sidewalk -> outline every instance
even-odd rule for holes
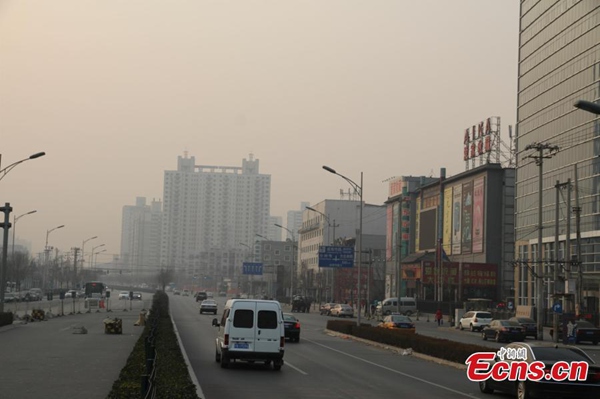
[[[102,399],[106,398],[119,375],[144,328],[133,324],[138,320],[142,307],[148,309],[149,303],[134,301],[131,311],[121,306],[108,313],[104,310],[99,312],[67,314],[67,308],[64,316],[56,316],[44,321],[26,322],[18,321],[8,326],[0,327],[0,385],[3,399],[33,399],[51,397]],[[114,335],[105,333],[103,320],[107,318],[122,318],[123,333]],[[82,334],[81,326],[86,329],[88,333]]]

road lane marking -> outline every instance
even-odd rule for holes
[[[439,384],[405,373],[370,361],[333,348],[319,343],[308,339],[304,338],[304,340],[314,344],[330,350],[352,358],[374,366],[387,370],[392,372],[424,383],[465,397],[473,398],[477,398],[476,396],[455,390]]]
[[[295,366],[294,366],[287,361],[284,361],[284,364],[290,367],[295,370],[304,375],[308,375],[308,373],[307,373]]]

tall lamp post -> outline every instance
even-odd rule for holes
[[[87,239],[83,240],[81,250],[82,257],[81,260],[81,269],[83,269],[84,265],[85,252],[84,251],[85,246],[86,242],[98,238],[98,236],[94,236]],[[90,263],[90,269],[92,265]]]
[[[49,236],[52,232],[58,229],[64,228],[65,226],[66,225],[61,225],[54,228],[47,230],[46,236],[45,247],[45,257],[46,273],[48,273],[48,266],[50,254],[50,247],[48,246]],[[52,288],[54,287],[49,287]]]
[[[1,180],[13,169],[18,165],[23,162],[41,157],[45,155],[45,152],[40,152],[33,154],[28,157],[16,162],[15,162],[0,170],[0,180]],[[0,156],[0,164],[1,162],[1,154]]]
[[[249,254],[251,253],[253,249],[247,244],[240,242],[239,245],[241,245],[247,248],[248,248],[248,252]],[[242,277],[240,277],[238,279],[238,288],[241,288],[241,283]],[[243,266],[242,268],[242,275],[243,277]],[[248,282],[250,280],[249,276],[248,278]],[[250,260],[252,259],[247,259]]]
[[[95,246],[93,247],[90,255],[90,268],[94,267],[93,266],[93,261],[95,250],[98,248],[106,246],[104,245],[106,244],[101,244],[97,246]],[[82,255],[83,257],[83,253],[82,251]]]
[[[338,173],[333,169],[327,166],[323,166],[323,169],[333,174],[337,175],[341,177],[345,180],[358,192],[360,200],[359,217],[359,230],[357,235],[358,247],[358,259],[357,298],[358,308],[357,325],[360,326],[361,320],[361,273],[362,253],[363,209],[363,172],[361,172],[360,185],[343,175]]]
[[[322,215],[327,222],[328,228],[328,232],[327,245],[331,245],[332,243],[330,237],[330,233],[332,225],[331,225],[329,217],[324,213],[312,207],[308,206],[304,208],[311,211],[312,211],[321,215]],[[321,299],[322,291],[320,288],[319,295],[319,302],[321,302]],[[324,274],[327,278],[328,272]],[[320,278],[320,284],[322,280]],[[328,285],[327,282],[326,280],[326,285]],[[327,294],[325,295],[327,298]],[[335,220],[334,223],[335,225]]]
[[[290,304],[292,304],[293,297],[294,285],[295,263],[297,246],[296,241],[296,237],[293,231],[279,224],[274,224],[275,226],[285,230],[291,234],[293,242],[292,245],[293,254],[292,255],[292,261],[290,283]],[[296,246],[296,250],[294,250],[294,246]]]
[[[15,243],[15,238],[16,224],[19,219],[24,216],[32,214],[37,212],[37,210],[33,210],[31,211],[14,217],[13,225],[12,226],[13,230],[12,241],[12,251],[11,249],[13,261],[14,263]]]
[[[99,254],[107,251],[108,250],[104,249],[103,250],[95,252],[92,254],[93,258],[92,257],[93,264],[89,266],[91,267],[92,269],[97,262],[97,255]]]

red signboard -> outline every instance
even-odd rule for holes
[[[494,287],[497,285],[498,273],[498,265],[492,264],[466,263],[462,263],[462,282],[464,286],[481,286]]]

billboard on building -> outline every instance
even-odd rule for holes
[[[417,252],[420,251],[421,246],[420,245],[420,241],[419,237],[420,233],[420,217],[419,217],[421,209],[421,198],[417,198],[416,205],[415,235],[415,249]]]
[[[392,233],[393,225],[393,204],[388,204],[386,211],[386,259],[390,260],[392,259],[393,237]]]
[[[436,248],[437,228],[437,208],[430,208],[421,212],[419,216],[419,243],[421,251],[434,249]]]
[[[462,244],[461,249],[463,254],[470,254],[472,250],[472,230],[473,222],[472,218],[473,202],[473,182],[471,181],[462,185],[462,219],[461,223],[462,237]]]
[[[396,177],[398,178],[394,178],[389,181],[389,189],[388,198],[392,198],[402,193],[403,189],[403,188],[406,184],[402,177]]]
[[[483,252],[484,234],[484,210],[485,177],[480,177],[474,181],[473,196],[473,232],[472,249],[473,253],[479,253]]]
[[[451,243],[452,239],[452,200],[453,202],[452,193],[452,187],[444,189],[443,217],[443,233],[442,237],[443,241],[443,248],[448,255],[452,254],[452,247]]]
[[[463,285],[486,287],[496,287],[498,280],[498,266],[495,264],[467,263],[462,263],[462,281]]]
[[[452,217],[452,254],[461,254],[461,221],[462,199],[462,185],[458,185],[453,187],[453,194]]]

